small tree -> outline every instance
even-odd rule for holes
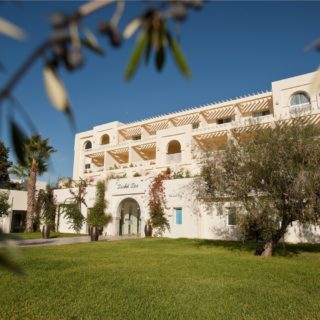
[[[11,171],[10,169],[10,174],[11,174],[20,179],[25,180],[28,176],[28,168],[24,165],[18,164],[14,164],[12,167]]]
[[[9,161],[9,149],[7,148],[6,147],[3,142],[0,141],[0,186],[2,186],[6,187],[10,182],[9,174],[9,170],[12,165],[12,163],[13,162]]]
[[[38,217],[39,221],[39,225],[41,221],[44,225],[48,225],[52,228],[54,228],[55,224],[56,208],[56,203],[55,198],[53,193],[53,189],[49,186],[47,186],[46,190],[40,189],[37,195],[36,202],[35,218],[36,217]]]
[[[8,214],[9,208],[10,210],[10,205],[8,201],[9,199],[9,193],[7,192],[0,192],[0,217],[7,216]]]
[[[68,203],[61,204],[59,210],[62,209],[64,216],[70,224],[71,228],[75,230],[75,232],[79,233],[83,225],[85,218],[82,214],[81,210],[81,206],[83,203],[86,207],[85,197],[87,184],[86,181],[81,179],[78,183],[75,184],[76,190],[68,189],[72,196],[67,199]]]
[[[246,213],[237,216],[239,229],[247,236],[254,232],[265,241],[262,256],[271,256],[279,240],[284,237],[288,227],[295,221],[307,225],[320,223],[320,145],[318,141],[320,133],[320,129],[312,125],[305,125],[302,118],[293,120],[292,125],[277,124],[275,128],[256,131],[245,139],[237,139],[229,144],[223,152],[210,157],[206,157],[201,171],[201,176],[196,182],[198,196],[207,201],[214,202],[232,201],[241,204]]]
[[[56,151],[53,147],[49,145],[49,139],[43,139],[39,134],[29,137],[24,141],[21,142],[24,144],[24,163],[20,164],[20,168],[22,171],[23,167],[27,170],[28,174],[27,214],[26,215],[26,232],[33,232],[33,216],[35,208],[35,203],[36,185],[37,175],[43,174],[47,169],[47,164],[50,157]]]
[[[155,235],[162,236],[166,229],[170,230],[170,225],[168,220],[165,214],[166,203],[166,199],[164,191],[163,181],[171,179],[170,175],[161,173],[156,176],[150,185],[149,192],[149,214],[150,218],[149,220],[152,227],[155,231]]]
[[[99,181],[96,186],[96,197],[94,205],[90,210],[90,212],[87,218],[87,223],[92,227],[100,229],[101,228],[108,224],[112,221],[112,216],[109,214],[105,214],[105,211],[107,207],[107,202],[105,199],[106,186],[104,181]],[[95,232],[97,231],[96,229]]]

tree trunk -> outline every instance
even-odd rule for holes
[[[33,158],[32,162],[29,177],[28,183],[27,200],[27,204],[26,225],[26,232],[32,232],[33,230],[33,216],[35,204],[35,198],[36,184],[37,168],[37,164],[35,160]]]
[[[57,221],[55,227],[56,225],[55,231],[58,232],[59,232],[60,217],[61,211],[60,213],[61,208],[62,207],[58,206],[57,213]]]
[[[91,229],[91,234],[90,232],[91,240],[92,241],[98,241],[99,237],[99,228],[95,226],[92,226]]]
[[[276,246],[278,241],[276,241],[276,240],[272,238],[271,240],[264,245],[264,249],[261,255],[261,256],[266,257],[271,257]]]
[[[271,257],[273,253],[274,249],[275,249],[280,239],[285,235],[289,222],[285,220],[286,221],[282,221],[281,227],[272,237],[264,246],[264,249],[261,255],[261,256],[266,257]]]

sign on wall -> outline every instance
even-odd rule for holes
[[[109,187],[112,194],[113,195],[121,195],[128,194],[126,195],[134,194],[145,193],[146,189],[146,182],[141,179],[142,180],[136,179],[117,179],[119,180],[115,180],[111,181]]]

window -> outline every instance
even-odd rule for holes
[[[305,106],[310,105],[310,99],[307,93],[303,92],[298,92],[294,94],[290,97],[290,106],[294,107]]]
[[[217,119],[216,122],[218,124],[222,124],[231,122],[233,120],[230,118],[224,118],[220,119]]]
[[[167,156],[166,154],[167,160],[167,164],[169,165],[175,163],[181,162],[181,147],[180,143],[176,140],[171,140],[173,141],[170,141],[167,147]]]
[[[180,143],[176,140],[173,140],[169,142],[168,147],[168,152],[166,153],[171,154],[181,153],[181,147]]]
[[[228,208],[228,224],[229,226],[233,226],[237,224],[237,212],[236,207],[232,207]]]
[[[90,169],[91,165],[89,164],[85,164],[85,169]]]
[[[259,117],[263,116],[270,115],[270,110],[263,110],[265,111],[261,111],[253,112],[252,116],[255,117]]]
[[[141,140],[141,133],[140,135],[136,135],[132,136],[132,140]]]
[[[86,141],[84,144],[84,149],[87,150],[91,149],[92,148],[92,144],[91,141]]]
[[[108,134],[104,134],[103,136],[102,134],[101,141],[101,145],[105,145],[110,143],[110,138]]]
[[[194,122],[196,123],[192,123],[192,129],[196,129],[199,128],[199,122]]]
[[[175,208],[176,226],[177,225],[181,225],[182,223],[182,208]]]

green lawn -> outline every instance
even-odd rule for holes
[[[320,246],[292,246],[278,251],[278,255],[270,259],[253,256],[251,246],[228,242],[217,242],[196,240],[140,239],[49,247],[25,248],[20,249],[21,264],[27,275],[21,278],[1,269],[0,319],[173,319],[297,319],[320,319]]]
[[[40,232],[28,232],[24,233],[13,233],[7,234],[7,237],[10,239],[19,239],[23,240],[30,239],[41,239],[42,237],[42,233]],[[50,238],[72,237],[83,236],[80,234],[68,233],[64,233],[50,232]]]

